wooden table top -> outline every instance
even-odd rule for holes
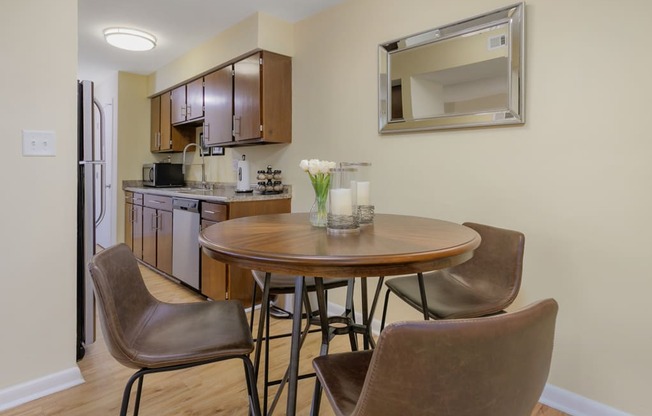
[[[386,276],[423,272],[454,266],[471,258],[473,251],[480,243],[480,236],[474,230],[456,223],[420,217],[385,214],[376,214],[373,225],[362,227],[359,234],[329,235],[325,228],[311,227],[307,212],[244,217],[219,223],[206,228],[201,233],[199,239],[205,253],[220,261],[245,268],[270,272],[323,277],[353,277]]]

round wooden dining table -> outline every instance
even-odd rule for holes
[[[277,273],[296,275],[294,305],[294,311],[301,310],[305,276],[315,277],[317,285],[322,286],[324,278],[360,278],[421,273],[451,267],[469,260],[480,243],[480,236],[474,230],[456,223],[422,217],[376,213],[373,224],[362,227],[359,233],[343,234],[331,234],[324,228],[312,227],[307,213],[289,213],[246,217],[225,221],[205,228],[200,234],[199,240],[204,252],[211,257],[222,262],[248,269]],[[289,369],[287,415],[295,415],[301,326],[301,313],[293,313],[291,351]],[[325,300],[318,294],[319,310],[325,310]],[[322,320],[322,327],[328,324]]]

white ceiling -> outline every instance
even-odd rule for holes
[[[167,64],[207,40],[258,11],[268,14],[293,23],[343,1],[344,0],[79,0],[78,55],[78,78],[101,81],[113,72],[120,70],[140,74],[148,74]],[[108,45],[103,38],[103,29],[116,26],[120,26],[144,30],[156,36],[158,43],[155,49],[145,52],[124,51]]]

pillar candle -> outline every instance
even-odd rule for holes
[[[370,205],[370,200],[369,196],[370,188],[370,182],[366,181],[361,182],[357,182],[357,205]]]
[[[350,189],[342,188],[332,189],[330,192],[330,200],[331,214],[336,215],[352,215],[352,194]]]

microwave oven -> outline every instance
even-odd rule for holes
[[[182,164],[174,163],[154,163],[152,164],[145,164],[142,169],[143,175],[142,179],[144,186],[153,187],[176,187],[185,186],[184,176],[182,168]]]

